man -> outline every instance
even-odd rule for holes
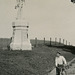
[[[56,71],[56,75],[60,75],[61,70],[62,68],[62,72],[65,71],[64,66],[67,65],[66,59],[62,56],[61,57],[61,53],[59,52],[57,52],[55,60]]]

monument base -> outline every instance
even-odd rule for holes
[[[28,43],[22,43],[24,44],[19,43],[15,43],[13,41],[10,45],[11,50],[32,50],[31,44],[27,42]]]
[[[28,27],[27,22],[26,24],[24,20],[15,20],[17,21],[13,22],[13,33],[12,40],[10,45],[10,49],[13,50],[32,50],[32,46],[29,39],[28,35],[28,31],[29,25]]]

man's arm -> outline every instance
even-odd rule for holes
[[[67,64],[66,59],[62,56],[63,62],[66,66]]]

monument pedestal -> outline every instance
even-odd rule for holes
[[[29,25],[28,27],[27,22],[26,24],[24,20],[15,20],[17,21],[13,22],[13,33],[12,40],[10,46],[11,50],[32,50],[32,46],[30,42],[30,39],[28,37],[28,31]]]

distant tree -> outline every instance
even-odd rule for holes
[[[71,0],[71,2],[75,3],[75,0]]]

